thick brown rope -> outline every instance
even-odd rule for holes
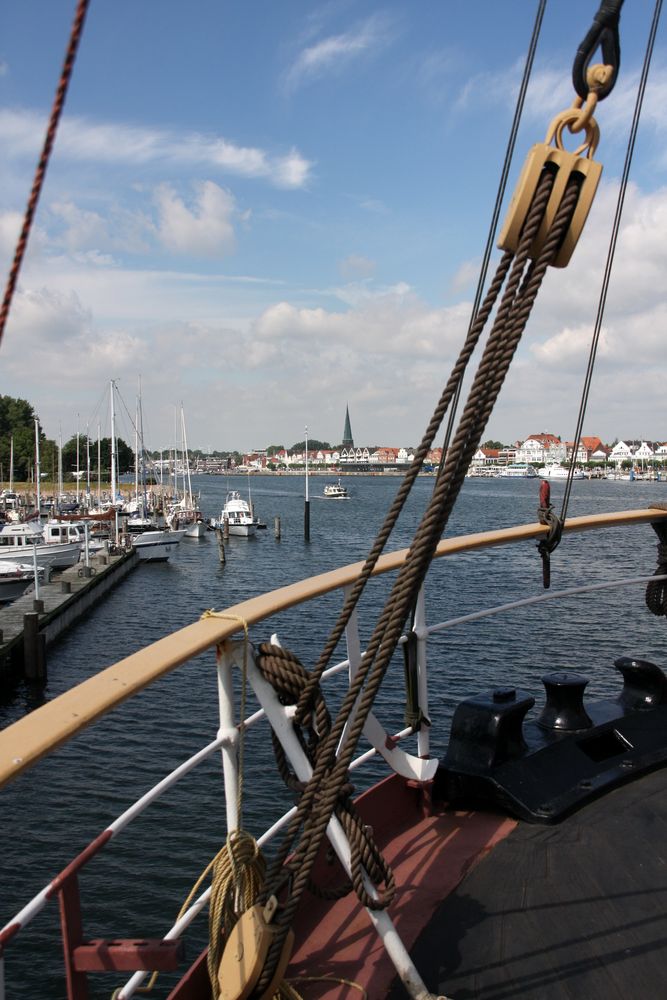
[[[441,536],[514,354],[545,272],[562,240],[578,198],[578,185],[569,185],[539,259],[524,272],[533,240],[541,221],[553,184],[553,176],[546,171],[541,180],[526,223],[508,282],[455,437],[430,502],[404,564],[399,574],[329,736],[319,752],[313,776],[306,789],[288,830],[286,840],[268,875],[267,884],[271,884],[299,828],[303,826],[301,839],[292,860],[298,868],[290,896],[280,917],[281,934],[270,952],[260,985],[267,981],[297,906],[336,800],[336,788],[342,784],[369,711],[400,636],[411,605],[425,576],[435,548]],[[342,746],[338,745],[358,697],[359,701]]]
[[[334,889],[324,889],[309,879],[308,888],[314,895],[329,899],[341,898],[353,888],[364,906],[375,909],[387,907],[396,890],[393,873],[382,857],[369,828],[362,823],[352,800],[353,788],[347,780],[339,789],[333,811],[341,823],[350,842],[352,878]],[[296,704],[309,675],[296,656],[287,649],[263,642],[257,649],[256,663],[264,678],[272,684],[282,705]],[[328,737],[330,730],[330,717],[318,686],[315,695],[315,707],[313,716],[309,716],[305,724],[307,739],[302,732],[302,727],[294,723],[294,730],[311,765],[315,762],[319,744]],[[290,789],[302,794],[305,786],[291,770],[284,751],[277,737],[272,733],[275,756],[281,777]],[[363,882],[364,870],[376,888],[375,895],[369,894]],[[286,861],[281,874],[292,871],[292,861]]]
[[[62,69],[40,158],[36,170],[32,188],[26,209],[22,228],[17,244],[13,261],[8,278],[3,302],[0,308],[0,343],[2,339],[29,236],[32,223],[43,184],[59,121],[64,104],[87,11],[89,0],[79,0]]]
[[[414,459],[401,483],[383,524],[358,576],[345,601],[343,608],[303,691],[297,708],[296,719],[301,719],[309,704],[313,689],[320,681],[323,673],[331,659],[370,576],[392,532],[444,418],[462,380],[464,373],[492,310],[514,255],[508,250],[503,256],[481,308],[470,327],[464,343],[421,442],[414,455]]]

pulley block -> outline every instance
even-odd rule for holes
[[[588,118],[585,127],[585,141],[573,152],[566,150],[561,142],[565,127],[575,125],[581,120],[581,112],[575,109],[568,109],[557,116],[551,123],[544,143],[537,143],[530,150],[512,198],[498,244],[500,249],[516,252],[527,216],[541,176],[545,169],[552,170],[556,176],[540,227],[528,253],[533,260],[541,253],[570,178],[575,174],[580,186],[578,199],[569,227],[551,265],[557,267],[564,267],[568,264],[584,226],[601,176],[602,165],[592,159],[599,140],[599,129],[594,118]]]
[[[272,895],[265,906],[257,903],[243,912],[229,934],[218,970],[219,1000],[246,1000],[254,990],[260,978],[269,949],[277,932],[271,921],[277,909],[277,899]],[[270,984],[262,995],[262,1000],[272,997],[281,981],[290,958],[294,942],[294,935],[291,929],[285,939],[280,957]]]

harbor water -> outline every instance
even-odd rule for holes
[[[0,702],[0,726],[4,727],[124,656],[197,619],[207,608],[221,609],[257,594],[364,558],[401,481],[392,476],[352,476],[344,479],[350,500],[323,499],[324,476],[310,478],[310,543],[303,539],[304,480],[293,476],[252,476],[249,482],[256,514],[268,527],[253,538],[228,538],[223,565],[213,532],[200,541],[184,539],[168,563],[141,564],[48,653],[48,685],[41,691],[21,683]],[[100,721],[0,792],[1,865],[0,924],[4,923],[137,797],[217,734],[216,662],[210,653],[182,667]],[[433,752],[442,753],[453,708],[466,695],[508,682],[541,698],[541,676],[549,670],[573,669],[591,677],[590,695],[607,695],[619,689],[613,659],[628,653],[666,665],[667,625],[648,614],[641,585],[542,604],[438,633],[428,650]],[[186,781],[167,794],[89,865],[81,879],[85,937],[163,937],[197,877],[225,840],[225,809],[219,758],[215,755]],[[534,542],[440,559],[428,590],[427,617],[431,623],[537,593],[541,588],[541,562]],[[552,558],[552,590],[653,573],[656,563],[656,536],[649,525],[637,528],[566,536]],[[65,998],[56,903],[52,903],[7,949],[5,974],[7,998]],[[539,480],[467,479],[446,536],[536,521]],[[247,735],[244,825],[256,836],[292,803],[278,779],[265,729]],[[646,507],[667,500],[667,482],[584,481],[574,482],[569,515]],[[281,617],[279,639],[311,667],[340,607],[340,595],[330,595]],[[398,655],[378,698],[377,713],[390,732],[403,728],[402,659]],[[434,485],[432,477],[420,477],[388,548],[407,547]],[[243,479],[199,475],[195,481],[205,516],[219,517],[227,488],[248,489]],[[362,643],[369,638],[388,580],[373,581],[359,611]],[[91,996],[108,998],[127,976],[92,976]],[[186,940],[191,960],[205,941],[205,919]],[[165,997],[173,977],[160,976],[152,996]],[[268,640],[275,623],[251,632],[252,641]],[[557,513],[564,484],[552,483],[552,498]],[[274,519],[280,517],[281,538],[274,536]],[[341,685],[331,694],[334,709]]]

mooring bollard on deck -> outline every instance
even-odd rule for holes
[[[47,677],[45,646],[45,637],[39,630],[39,614],[35,612],[24,613],[23,624],[24,652],[24,667],[26,679],[30,681],[46,681]]]

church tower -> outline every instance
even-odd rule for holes
[[[342,444],[342,448],[349,450],[354,448],[354,443],[351,428],[349,413],[349,407],[346,405],[346,412],[345,421]]]

